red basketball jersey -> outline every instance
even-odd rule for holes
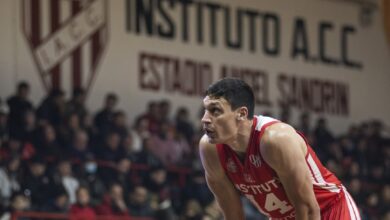
[[[289,201],[282,185],[280,182],[276,173],[263,159],[260,152],[260,140],[266,127],[279,121],[269,117],[261,116],[254,116],[251,135],[248,147],[243,164],[234,152],[229,146],[222,144],[217,144],[217,147],[220,161],[227,175],[236,188],[252,202],[256,206],[259,211],[273,219],[281,219],[286,220],[291,219],[295,219],[295,214],[293,206]],[[311,147],[307,144],[308,152],[307,150],[306,161],[311,173],[311,178],[315,195],[321,209],[323,210],[330,206],[335,200],[340,198],[340,192],[342,188],[341,182],[321,164]]]

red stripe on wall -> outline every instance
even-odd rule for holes
[[[60,0],[51,0],[49,4],[50,4],[49,11],[50,9],[51,25],[51,32],[54,32],[59,28],[60,24]],[[60,89],[61,87],[60,80],[61,82],[60,69],[60,64],[58,64],[51,69],[52,83],[52,89]]]
[[[72,75],[73,89],[82,87],[81,86],[82,70],[81,65],[82,61],[81,50],[82,45],[80,45],[72,54]],[[81,2],[79,1],[72,1],[71,9],[72,11],[72,15],[76,15],[77,13],[81,11]]]
[[[30,8],[31,10],[30,17],[31,15],[31,42],[32,46],[34,49],[39,45],[41,36],[40,35],[40,0],[31,0]]]
[[[97,32],[92,35],[91,52],[92,52],[91,57],[91,79],[94,78],[94,74],[96,74],[96,70],[100,56],[101,56],[101,49],[102,49],[100,41],[101,40],[101,36],[100,35],[102,30],[99,29]],[[91,86],[91,81],[89,80],[88,79],[87,89],[89,89],[90,84]]]
[[[101,48],[100,41],[100,30],[97,31],[97,32],[93,34],[92,39],[92,59],[91,61],[92,69],[94,72],[97,65],[97,62],[99,57]]]

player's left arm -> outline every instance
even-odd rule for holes
[[[296,219],[305,220],[320,220],[320,209],[314,193],[309,169],[306,163],[305,157],[307,150],[304,140],[296,132],[291,126],[283,123],[278,123],[266,128],[261,141],[261,152],[264,159],[276,172],[290,201],[295,209],[296,215]]]

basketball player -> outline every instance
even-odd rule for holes
[[[273,220],[287,220],[291,219],[306,220],[315,220],[324,219],[339,220],[360,219],[359,212],[352,198],[337,178],[323,166],[304,138],[289,125],[269,117],[261,116],[254,116],[254,96],[250,87],[242,80],[231,78],[225,78],[213,84],[209,87],[203,100],[205,111],[202,121],[205,134],[200,141],[200,153],[206,176],[207,182],[222,210],[225,220],[241,220],[245,218],[240,200],[240,194],[246,196],[258,210]]]

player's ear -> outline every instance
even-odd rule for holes
[[[246,107],[240,107],[237,112],[237,120],[241,120],[241,121],[246,119],[248,115],[248,111]]]

